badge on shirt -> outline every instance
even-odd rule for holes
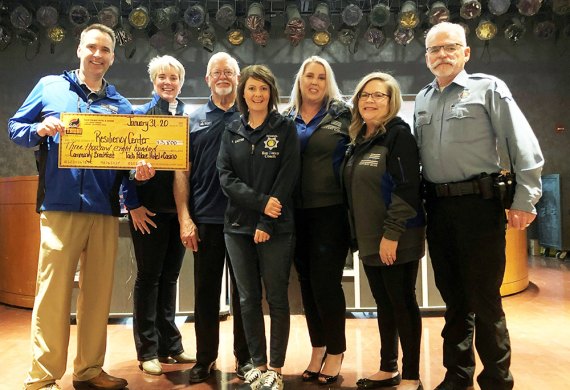
[[[464,100],[468,98],[470,94],[470,92],[466,89],[464,89],[459,95],[459,100]]]
[[[265,148],[269,150],[272,150],[276,148],[279,142],[277,138],[277,135],[267,135],[267,137],[264,142]]]
[[[211,126],[212,125],[212,121],[202,120],[200,120],[199,125],[201,127]]]

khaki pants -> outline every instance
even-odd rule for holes
[[[98,375],[102,369],[106,347],[106,336],[108,315],[112,290],[114,265],[116,256],[118,235],[118,218],[106,215],[74,212],[47,211],[42,213],[40,219],[41,237],[36,289],[31,328],[32,348],[32,365],[25,382],[25,389],[35,390],[60,378],[65,374],[70,330],[70,318],[71,298],[78,261],[80,261],[79,295],[77,301],[77,353],[74,363],[74,380],[88,380]]]

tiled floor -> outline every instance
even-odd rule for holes
[[[565,388],[570,384],[570,263],[550,258],[533,257],[530,261],[530,275],[531,285],[523,292],[503,299],[513,346],[512,371],[515,378],[515,389],[522,390],[531,389],[545,390]],[[190,386],[187,379],[191,365],[165,365],[165,374],[157,377],[142,374],[138,367],[134,351],[130,321],[110,324],[108,328],[108,349],[105,369],[112,374],[127,378],[130,390],[161,389],[236,389],[245,387],[233,374],[234,365],[232,352],[231,317],[222,323],[220,353],[214,377],[201,384]],[[29,330],[31,311],[0,305],[0,390],[20,389],[30,361]],[[347,324],[347,348],[340,380],[330,388],[353,389],[357,379],[378,370],[379,341],[375,319],[348,319]],[[304,384],[299,379],[299,375],[306,367],[310,353],[308,337],[303,316],[293,316],[290,339],[284,374],[287,389],[324,388],[315,384]],[[441,363],[441,344],[440,333],[443,322],[442,317],[424,317],[423,322],[421,377],[426,389],[431,389],[438,384],[444,373]],[[71,389],[71,369],[75,351],[75,326],[72,326],[72,338],[67,372],[60,382],[64,389]],[[186,350],[193,353],[195,344],[192,322],[181,323]]]

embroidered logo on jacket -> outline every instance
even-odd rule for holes
[[[277,135],[267,135],[267,137],[264,143],[266,149],[272,150],[277,147],[277,146],[279,142],[277,138]]]
[[[365,166],[378,167],[379,161],[382,155],[381,153],[370,153],[367,158],[363,158],[360,162],[359,165],[361,166]]]
[[[341,130],[342,123],[341,122],[337,120],[334,120],[327,124],[322,127],[324,129],[330,130],[336,133],[339,133]]]

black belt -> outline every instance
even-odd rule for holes
[[[435,183],[425,182],[427,195],[431,197],[437,197],[435,198],[469,195],[478,194],[482,194],[479,185],[479,180],[475,180],[467,181],[463,182],[441,183],[439,184]]]

